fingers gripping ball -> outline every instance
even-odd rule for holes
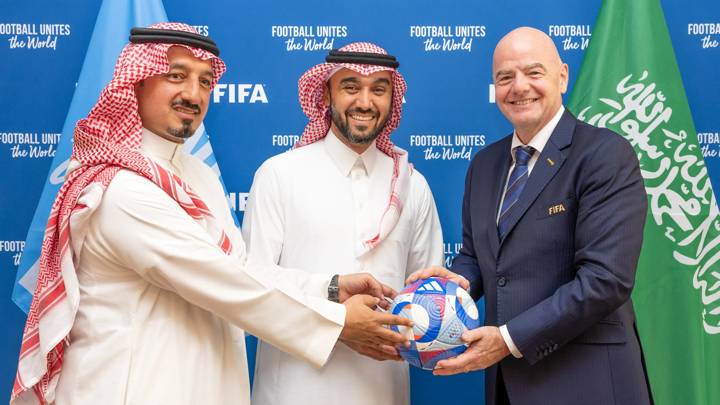
[[[415,323],[413,328],[392,325],[392,329],[406,336],[411,342],[410,348],[398,347],[399,354],[411,365],[431,371],[439,360],[457,356],[465,351],[467,347],[460,338],[464,330],[479,328],[479,313],[475,303],[467,292],[454,282],[444,278],[433,277],[423,280],[419,280],[407,286],[396,296],[391,312],[410,319]]]

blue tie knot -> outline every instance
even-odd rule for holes
[[[533,147],[529,146],[519,146],[514,149],[515,157],[515,162],[516,166],[526,166],[533,155],[535,151]]]

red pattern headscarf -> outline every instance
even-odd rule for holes
[[[374,248],[390,233],[398,221],[408,192],[412,167],[408,162],[407,152],[394,145],[390,139],[390,135],[399,125],[402,113],[402,101],[407,88],[404,78],[395,68],[377,65],[354,63],[323,63],[313,67],[302,75],[298,82],[299,99],[302,110],[310,120],[295,148],[313,143],[327,136],[331,126],[331,108],[325,104],[324,95],[326,84],[332,75],[343,67],[366,76],[382,71],[392,72],[392,100],[390,117],[375,141],[378,149],[393,159],[394,165],[388,204],[380,215],[378,231],[359,241],[355,248],[356,257],[360,257]],[[372,43],[358,42],[349,44],[339,49],[338,51],[371,53],[388,55],[384,49]]]
[[[227,254],[232,253],[232,246],[227,235],[200,198],[182,180],[141,153],[142,129],[134,87],[140,81],[169,71],[167,53],[170,46],[183,46],[197,58],[211,61],[213,72],[213,88],[226,69],[224,62],[208,51],[183,45],[163,43],[128,44],[119,56],[112,79],[102,92],[98,101],[87,118],[78,121],[74,133],[72,158],[67,177],[52,206],[46,229],[41,252],[38,280],[25,327],[11,402],[46,404],[54,400],[56,387],[62,367],[64,350],[70,343],[68,338],[79,304],[79,288],[74,262],[83,243],[82,232],[76,232],[71,241],[71,225],[74,232],[87,225],[88,220],[101,201],[103,192],[120,169],[129,169],[154,182],[171,196],[194,219],[200,223],[217,242],[220,249]],[[185,23],[159,23],[150,28],[198,33]]]

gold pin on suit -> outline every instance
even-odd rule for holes
[[[547,162],[552,166],[556,165],[555,164],[555,162],[549,158],[546,158]]]
[[[563,204],[558,204],[548,208],[548,216],[549,216],[564,212],[566,211],[566,209]]]

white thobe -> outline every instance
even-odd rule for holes
[[[434,201],[427,182],[418,171],[412,173],[410,186],[399,221],[393,230],[381,244],[362,257],[356,257],[354,248],[359,240],[377,232],[382,211],[388,203],[393,161],[373,144],[360,156],[330,134],[322,140],[269,159],[256,172],[243,223],[243,232],[250,256],[313,273],[318,277],[302,278],[306,292],[327,297],[327,285],[332,275],[359,272],[369,272],[380,281],[398,290],[403,287],[405,276],[413,271],[443,262],[442,235]],[[327,364],[321,369],[315,369],[281,352],[264,342],[259,342],[253,392],[253,405],[339,404],[348,405],[400,405],[409,403],[409,377],[407,363],[391,361],[379,362],[358,354],[342,344],[337,344]]]
[[[344,307],[316,297],[309,297],[277,276],[281,269],[256,271],[255,267],[246,265],[244,245],[239,231],[234,225],[220,184],[215,174],[199,160],[182,152],[181,147],[144,130],[143,152],[179,176],[198,194],[229,233],[234,249],[232,256],[225,255],[203,227],[189,216],[166,192],[149,180],[131,171],[121,170],[109,185],[100,204],[90,220],[84,245],[75,258],[80,288],[80,303],[56,392],[56,405],[168,404],[249,404],[249,387],[243,332],[238,326],[317,366],[322,365],[330,353],[344,322]]]

